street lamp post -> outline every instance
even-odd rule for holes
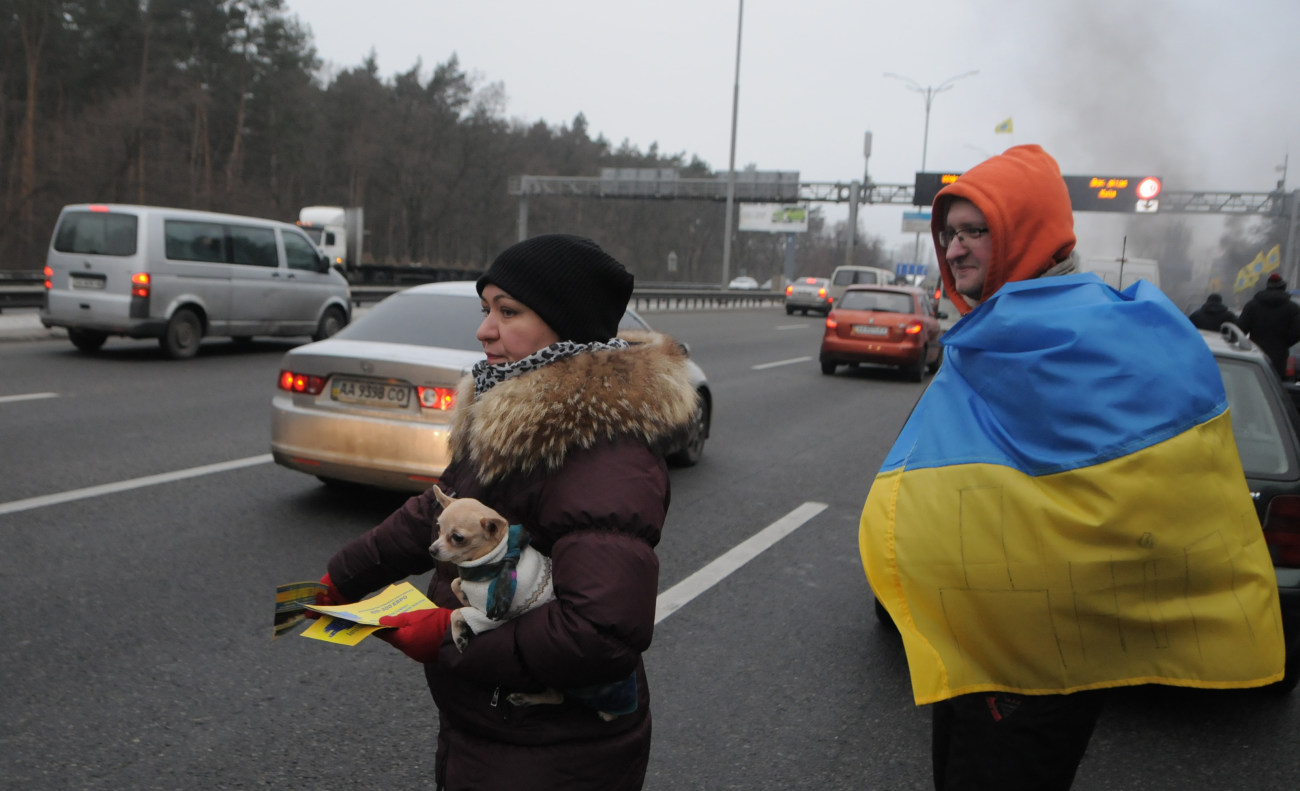
[[[908,89],[921,94],[925,100],[925,118],[921,172],[926,172],[928,148],[928,136],[932,101],[935,95],[951,88],[957,80],[978,74],[978,70],[974,70],[951,77],[936,86],[922,86],[910,78],[893,73],[885,73],[884,77],[897,79],[905,83]],[[917,232],[914,248],[913,263],[919,264],[920,233]]]
[[[724,240],[721,284],[724,289],[728,286],[730,273],[731,239],[733,231],[733,212],[735,189],[735,153],[738,110],[739,80],[743,23],[743,0],[738,0],[738,17],[735,74],[733,94],[729,163],[726,199]]]
[[[904,82],[907,88],[923,95],[925,100],[925,122],[923,142],[923,151],[921,167],[923,173],[926,168],[928,148],[928,134],[932,101],[935,95],[951,88],[957,80],[979,74],[977,69],[949,78],[937,86],[922,86],[910,78],[893,73],[884,73],[885,77],[897,79]]]

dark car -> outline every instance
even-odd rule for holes
[[[1286,677],[1275,689],[1284,692],[1294,689],[1300,676],[1300,506],[1300,415],[1272,368],[1268,358],[1232,324],[1226,324],[1220,332],[1201,331],[1215,357],[1224,382],[1237,448],[1277,574],[1287,646]]]
[[[937,309],[929,290],[908,286],[849,286],[827,316],[819,356],[822,374],[833,375],[839,365],[847,364],[855,367],[863,363],[900,367],[914,382],[923,381],[926,372],[935,373],[942,361],[941,330],[938,320],[948,316]]]
[[[795,280],[788,284],[785,291],[785,310],[787,315],[791,315],[797,310],[806,316],[810,310],[816,311],[824,315],[828,314],[833,306],[833,300],[829,294],[830,278],[803,277]]]

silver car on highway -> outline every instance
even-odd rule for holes
[[[385,298],[330,339],[297,347],[284,355],[272,404],[271,449],[276,464],[316,476],[327,484],[360,484],[401,491],[422,491],[438,480],[449,461],[448,437],[458,383],[485,354],[474,335],[482,319],[481,304],[473,280],[416,285]],[[691,466],[699,461],[711,422],[712,398],[707,379],[694,361],[688,361],[698,400],[696,420],[689,435],[667,458],[674,466]],[[629,309],[620,324],[620,331],[651,329],[641,317]]]

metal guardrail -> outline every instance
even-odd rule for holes
[[[695,310],[781,306],[785,300],[782,292],[764,291],[726,290],[697,284],[688,288],[666,287],[661,283],[651,287],[635,289],[630,306],[638,310]],[[7,307],[39,307],[43,304],[44,294],[41,272],[27,273],[0,273],[0,310]],[[357,305],[373,303],[408,286],[371,286],[353,285],[351,289],[352,301]]]
[[[44,298],[43,277],[41,271],[13,271],[11,272],[0,272],[0,310],[6,307],[39,307],[43,304]]]

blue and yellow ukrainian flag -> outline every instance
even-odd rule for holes
[[[1145,683],[1214,688],[1258,686],[1282,678],[1284,651],[1275,577],[1235,446],[1222,380],[1210,350],[1175,305],[1145,280],[1120,293],[1089,273],[1010,283],[945,334],[945,362],[914,409],[871,487],[861,518],[860,547],[871,587],[898,625],[906,650],[918,705],[970,692],[997,690],[1042,694]]]

